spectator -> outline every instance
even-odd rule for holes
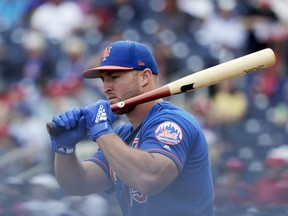
[[[31,196],[28,200],[24,202],[24,208],[28,215],[54,216],[60,216],[66,214],[68,211],[68,207],[64,203],[59,200],[59,193],[60,189],[56,180],[54,176],[49,174],[40,174],[31,178],[29,182],[30,186],[30,196]]]
[[[283,199],[283,203],[288,204],[288,146],[286,145],[283,145],[276,147],[269,150],[267,154],[267,157],[277,159],[280,161],[283,161],[284,164],[283,171],[280,176],[279,184],[280,190],[281,190],[280,195]]]
[[[251,188],[252,202],[256,205],[261,207],[265,207],[269,206],[273,207],[277,206],[286,205],[285,199],[283,199],[282,192],[282,176],[283,172],[287,166],[287,162],[283,159],[279,158],[271,158],[269,157],[265,159],[264,164],[266,169],[265,170],[262,176],[259,177],[256,181]]]
[[[21,25],[22,17],[24,15],[26,2],[22,0],[12,0],[14,1],[8,0],[0,0],[0,31],[3,30],[8,30],[16,27]]]
[[[91,194],[93,195],[81,196],[65,196],[62,201],[67,204],[67,205],[70,209],[70,214],[68,215],[75,216],[108,216],[109,209],[108,202],[105,198],[98,194]]]
[[[227,210],[232,209],[240,205],[247,205],[249,202],[249,185],[244,179],[243,172],[244,174],[244,166],[242,161],[237,158],[233,157],[228,159],[225,163],[224,167],[223,174],[218,177],[215,182],[215,204],[219,209],[223,209]]]
[[[211,104],[211,100],[209,96],[208,91],[204,91],[204,92],[200,90],[200,91],[195,92],[191,97],[187,98],[186,102],[187,104],[187,108],[185,108],[191,110],[190,111],[200,123],[202,127],[208,143],[209,149],[209,154],[211,162],[213,176],[216,176],[218,172],[218,169],[221,168],[222,159],[221,156],[223,153],[223,149],[227,150],[224,145],[225,144],[223,140],[221,138],[219,132],[215,129],[214,125],[210,125],[208,116]]]
[[[243,120],[247,112],[248,108],[248,101],[246,96],[244,92],[240,91],[237,86],[235,80],[226,80],[217,85],[216,89],[216,93],[212,96],[211,101],[211,106],[208,114],[209,116],[209,124],[218,125],[224,124],[229,124],[237,122]]]
[[[178,37],[184,36],[189,32],[189,28],[191,24],[194,19],[189,13],[181,9],[181,8],[177,0],[165,0],[165,6],[163,10],[159,15],[160,22],[161,28],[168,29],[170,29],[177,34]]]
[[[25,53],[25,55],[21,70],[20,79],[27,81],[37,86],[40,90],[44,89],[48,81],[53,74],[55,69],[55,65],[48,57],[46,48],[47,43],[44,37],[40,32],[34,31],[29,31],[24,35],[23,42],[23,46]]]
[[[79,78],[81,77],[81,71],[83,71],[86,66],[86,51],[87,51],[85,42],[82,38],[74,36],[73,37],[69,37],[63,42],[62,47],[63,54],[58,60],[56,66],[56,71],[55,76],[56,80],[64,84],[68,85],[70,85],[66,87],[72,89],[75,87],[76,88],[82,83],[80,82],[84,79]]]
[[[246,29],[248,35],[245,47],[246,52],[250,53],[269,47],[271,44],[271,36],[274,32],[270,30],[273,26],[279,22],[279,19],[276,13],[272,10],[271,6],[270,1],[264,0],[254,0],[250,1],[246,1],[245,5],[247,6],[241,12],[241,19]]]
[[[33,85],[29,85],[29,83],[19,83],[10,86],[8,96],[7,95],[10,105],[9,114],[9,122],[8,129],[9,135],[14,141],[16,147],[23,147],[22,154],[17,155],[18,160],[21,160],[21,163],[14,163],[15,167],[21,165],[23,170],[40,163],[45,162],[47,154],[39,154],[39,152],[45,151],[47,147],[47,142],[46,144],[45,138],[47,134],[44,127],[40,126],[44,124],[41,120],[41,118],[36,116],[37,112],[41,106],[40,100],[39,93],[36,88],[33,88]]]
[[[214,6],[213,2],[209,0],[178,0],[178,4],[180,9],[190,14],[191,16],[199,18],[204,20],[213,13],[215,9]]]
[[[25,186],[26,186],[25,182],[21,179],[17,177],[9,177],[4,180],[4,184],[2,188],[1,187],[0,204],[0,215],[7,216],[24,216],[24,213],[23,204],[25,200],[26,191],[25,190]]]
[[[49,0],[44,3],[37,8],[36,8],[31,17],[30,23],[33,28],[38,30],[44,34],[48,39],[53,40],[57,42],[61,42],[73,33],[78,32],[82,30],[85,23],[85,17],[79,5],[73,1],[57,0]]]
[[[4,155],[6,153],[11,150],[15,148],[15,144],[14,142],[9,135],[9,126],[11,118],[11,104],[9,98],[9,92],[7,88],[3,88],[5,89],[1,89],[0,96],[0,107],[1,105],[0,114],[0,144],[1,142],[0,149],[0,156]],[[3,172],[4,173],[5,172],[1,171],[1,177]]]
[[[232,0],[221,0],[217,1],[215,11],[209,16],[207,16],[199,33],[201,43],[205,44],[216,57],[219,62],[224,62],[235,58],[242,54],[244,45],[246,41],[246,31],[244,27],[240,21],[240,16],[236,12],[237,5],[236,1]],[[221,31],[218,30],[221,29]]]

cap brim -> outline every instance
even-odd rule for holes
[[[113,66],[101,66],[99,67],[92,68],[88,70],[87,70],[82,73],[82,77],[87,78],[100,78],[100,71],[107,70],[123,71],[127,70],[125,71],[133,70],[133,68],[129,67]]]

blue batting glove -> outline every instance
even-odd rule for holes
[[[54,134],[50,136],[51,142],[50,149],[54,152],[62,154],[70,154],[74,152],[76,144],[82,140],[86,135],[85,119],[82,115],[81,112],[82,111],[78,108],[72,110],[53,117],[52,123],[57,126],[59,130]]]
[[[112,133],[114,132],[111,127],[115,119],[114,115],[110,107],[110,105],[108,101],[104,100],[100,100],[95,103],[91,105],[89,105],[83,108],[81,108],[81,112],[84,117],[85,117],[86,123],[86,127],[90,135],[90,137],[94,142],[99,137],[105,134]]]

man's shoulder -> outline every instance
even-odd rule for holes
[[[177,114],[177,112],[187,112],[178,106],[168,101],[162,101],[158,103],[157,104],[153,109],[155,113],[166,113],[168,112]]]
[[[179,107],[169,102],[159,102],[152,110],[148,115],[144,121],[142,125],[142,129],[144,128],[148,130],[154,127],[158,128],[157,127],[162,124],[172,122],[170,123],[176,124],[182,127],[187,127],[191,128],[192,125],[196,125],[197,123],[195,119],[192,114],[191,114]]]
[[[162,118],[160,117],[167,118],[171,118],[177,120],[179,117],[182,121],[182,119],[187,119],[188,121],[191,117],[194,118],[193,115],[180,107],[176,105],[166,101],[161,101],[163,102],[159,102],[153,109],[153,111],[152,115],[148,116],[149,117],[153,119],[157,118],[155,117]]]

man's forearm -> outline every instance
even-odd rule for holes
[[[65,155],[57,154],[56,152],[55,157],[54,169],[55,171],[56,177],[60,185],[66,194],[71,195],[79,195],[86,194],[85,190],[83,190],[85,185],[86,180],[84,167],[82,165],[78,160],[75,154],[76,153],[69,154],[71,155]]]
[[[109,162],[109,163],[112,168],[122,180],[124,182],[132,188],[148,195],[157,192],[157,190],[161,190],[177,176],[178,170],[175,164],[172,160],[165,156],[158,154],[151,154],[151,153],[127,146],[127,144],[123,142],[123,140],[115,134],[111,133],[112,134],[107,134],[98,138],[97,142]],[[161,180],[164,178],[166,180]]]

